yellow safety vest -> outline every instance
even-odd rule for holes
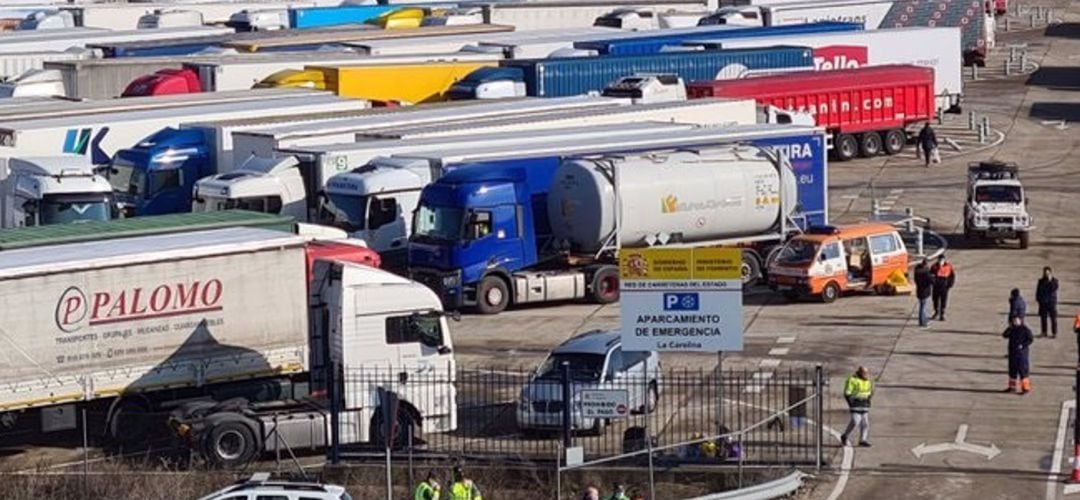
[[[450,489],[450,500],[482,500],[482,497],[479,491],[471,480],[467,479],[466,480],[453,483]]]
[[[432,485],[426,481],[422,481],[417,487],[414,492],[414,500],[439,500],[440,496],[440,489],[436,486]]]
[[[872,381],[867,379],[863,379],[855,375],[850,375],[845,382],[844,396],[856,399],[863,400],[869,399],[872,394]]]

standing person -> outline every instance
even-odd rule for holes
[[[1078,357],[1078,364],[1080,364],[1080,312],[1078,312],[1075,317],[1073,326],[1077,341]]]
[[[944,255],[938,257],[936,264],[931,267],[930,272],[933,278],[933,292],[932,290],[934,308],[933,319],[937,319],[941,321],[945,321],[945,314],[947,306],[949,292],[955,283],[955,273],[952,265],[946,259]]]
[[[929,321],[927,313],[927,303],[931,296],[933,288],[933,279],[930,273],[928,262],[925,258],[916,266],[914,273],[914,280],[916,287],[916,295],[918,302],[918,318],[920,328],[929,328]]]
[[[631,500],[626,493],[625,488],[622,484],[616,482],[612,485],[613,490],[612,494],[608,496],[605,500]]]
[[[438,482],[434,471],[429,471],[426,477],[426,479],[419,484],[414,491],[414,500],[440,500],[441,488]]]
[[[938,143],[937,141],[936,134],[928,121],[921,130],[918,136],[918,141],[922,151],[925,162],[925,166],[929,167],[933,156],[937,154]]]
[[[453,468],[453,482],[450,488],[450,500],[482,500],[482,496],[479,489],[471,479],[466,477],[463,471],[460,467]]]
[[[1019,394],[1028,394],[1031,390],[1031,384],[1029,376],[1029,347],[1033,341],[1033,336],[1031,330],[1023,324],[1021,316],[1013,316],[1010,321],[1010,327],[1001,335],[1008,340],[1008,362],[1009,378],[1008,387],[1002,392],[1010,392],[1016,389]]]
[[[588,486],[581,496],[581,500],[600,500],[600,496],[599,489],[593,486]]]
[[[1049,321],[1050,327],[1051,337],[1056,338],[1058,331],[1057,295],[1058,289],[1058,280],[1053,275],[1051,267],[1048,266],[1043,268],[1043,275],[1039,280],[1037,284],[1036,295],[1036,300],[1039,308],[1040,326],[1041,336],[1046,337],[1048,329],[1047,325]]]
[[[1019,318],[1023,324],[1026,316],[1026,303],[1020,293],[1019,289],[1015,288],[1010,291],[1009,305],[1008,324],[1012,324],[1013,318]]]
[[[842,446],[848,446],[848,435],[858,426],[860,431],[860,439],[859,446],[866,447],[871,446],[868,440],[869,428],[869,422],[868,417],[873,393],[872,382],[869,377],[868,371],[865,367],[859,366],[855,373],[849,376],[845,383],[844,395],[849,407],[851,417],[848,425],[841,437]]]

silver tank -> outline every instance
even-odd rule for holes
[[[752,146],[730,146],[721,148],[691,152],[684,151],[624,157],[616,156],[567,160],[558,167],[548,198],[548,212],[555,240],[577,252],[596,252],[606,245],[614,244],[617,205],[614,183],[617,175],[622,208],[620,237],[622,246],[637,247],[671,243],[688,243],[754,235],[769,231],[778,226],[782,217],[795,210],[797,202],[797,182],[788,162]]]

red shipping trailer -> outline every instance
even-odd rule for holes
[[[933,69],[909,65],[885,65],[843,70],[794,72],[778,75],[731,80],[699,81],[688,84],[689,98],[718,97],[755,99],[759,104],[812,115],[817,125],[828,130],[832,136],[834,156],[839,160],[848,160],[858,155],[873,156],[881,153],[892,154],[900,152],[907,143],[907,126],[931,120],[936,113]]]

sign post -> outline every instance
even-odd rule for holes
[[[729,248],[651,248],[633,250],[623,249],[620,256],[620,293],[622,345],[624,351],[699,352],[741,351],[743,347],[742,312],[741,250]]]

